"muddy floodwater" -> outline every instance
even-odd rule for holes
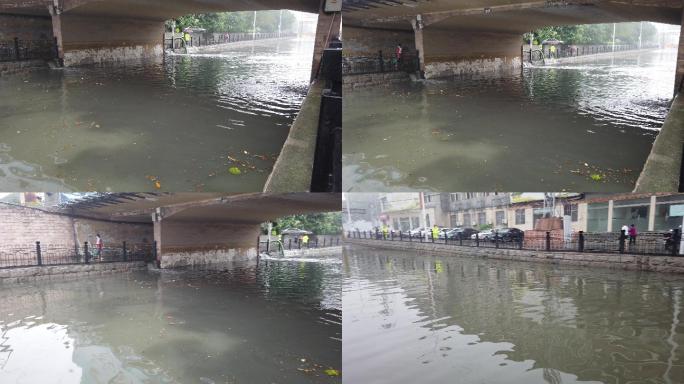
[[[69,190],[128,191],[170,190],[175,191],[254,191],[262,189],[286,138],[308,89],[314,40],[294,38],[238,44],[227,51],[213,54],[175,55],[156,61],[139,61],[122,64],[49,70],[0,78],[0,190],[9,191],[39,190],[44,191]],[[240,168],[240,175],[229,173],[231,167]]]
[[[684,383],[684,328],[682,324],[684,300],[684,278],[676,275],[630,272],[596,268],[573,268],[534,263],[508,262],[475,258],[422,256],[409,252],[371,250],[366,248],[351,248],[344,256],[343,307],[343,359],[345,382],[373,384],[431,383],[544,384],[577,383]]]
[[[259,266],[232,266],[223,271],[143,272],[19,285],[3,285],[0,291],[0,383],[203,383],[341,383],[341,378],[327,375],[325,369],[341,370],[341,260],[338,256],[324,260],[262,261]]]
[[[344,102],[344,190],[356,191],[403,190],[521,190],[534,189],[591,191],[631,191],[666,115],[672,98],[676,55],[675,50],[652,50],[609,58],[595,59],[583,63],[528,67],[514,73],[461,77],[354,90],[346,95]]]

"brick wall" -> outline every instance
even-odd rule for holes
[[[73,247],[75,243],[82,244],[86,241],[94,242],[96,233],[100,233],[105,244],[118,244],[124,241],[131,243],[150,243],[154,240],[152,224],[137,224],[121,223],[72,217],[67,215],[50,213],[37,209],[5,204],[0,204],[0,246],[26,246],[39,241],[43,244],[53,244]]]
[[[0,14],[0,40],[12,40],[16,37],[22,40],[28,40],[51,39],[53,38],[51,17],[34,17]]]
[[[401,44],[407,52],[415,52],[415,40],[413,31],[403,30],[390,30],[374,29],[345,26],[343,31],[344,35],[344,47],[343,52],[344,56],[356,57],[359,56],[378,56],[378,51],[382,50],[385,56],[394,54],[397,44]]]

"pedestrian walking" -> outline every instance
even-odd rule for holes
[[[101,261],[102,261],[103,243],[102,239],[99,233],[97,234],[96,235],[96,240],[97,258]]]
[[[403,53],[403,48],[401,44],[397,44],[397,46],[395,49],[395,53],[396,65],[397,69],[399,69],[401,65]]]
[[[388,236],[389,230],[388,226],[385,224],[383,224],[382,231],[383,240],[387,240]]]
[[[636,243],[637,234],[637,230],[634,224],[631,224],[629,228],[629,233],[628,231],[629,237],[629,244],[632,245]]]
[[[308,248],[309,237],[308,234],[304,234],[301,239],[301,243],[303,247],[307,247]]]
[[[628,236],[629,230],[629,226],[626,224],[624,224],[621,229],[622,234],[626,236]]]
[[[440,233],[438,226],[435,224],[432,229],[432,236],[433,240],[437,240],[439,237],[439,231]]]

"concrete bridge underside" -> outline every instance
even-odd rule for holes
[[[566,0],[562,1],[544,0],[474,0],[464,1],[434,0],[400,1],[392,5],[376,0],[345,0],[343,12],[345,16],[345,49],[349,55],[376,54],[379,49],[389,50],[399,41],[418,51],[421,59],[421,68],[427,77],[439,77],[472,72],[492,71],[507,68],[515,68],[521,65],[521,34],[546,26],[571,25],[636,21],[649,21],[672,24],[681,24],[684,0]],[[684,56],[680,47],[676,84],[680,83],[684,70]]]
[[[72,66],[95,63],[161,56],[165,20],[192,13],[259,10],[288,9],[315,13],[319,13],[321,6],[320,0],[0,0],[0,14],[42,17],[50,17],[52,21],[52,34],[57,40],[59,55],[66,66]],[[327,24],[321,30],[329,31]]]
[[[168,194],[112,194],[74,204],[68,208],[71,213],[86,217],[115,221],[153,223],[158,257],[162,268],[183,267],[254,259],[257,255],[257,244],[261,223],[296,214],[341,211],[341,195],[318,193],[263,194],[259,193],[234,195],[199,193],[173,193]]]

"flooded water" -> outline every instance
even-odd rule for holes
[[[684,383],[684,328],[681,323],[684,300],[684,278],[675,275],[631,272],[602,269],[560,267],[535,263],[518,263],[472,258],[419,256],[411,253],[352,248],[345,255],[343,291],[343,360],[345,380],[351,383],[499,383],[523,384],[546,383]]]
[[[662,50],[573,64],[526,68],[514,73],[450,79],[355,90],[344,100],[344,174],[345,190],[367,191],[390,190],[520,190],[535,189],[591,191],[631,191],[666,115],[672,98],[676,50]]]
[[[18,286],[3,286],[0,290],[0,383],[217,383],[341,383],[341,377],[328,376],[326,369],[341,370],[341,261],[338,255],[335,262],[262,261],[259,266],[233,266],[223,271],[141,272],[64,281],[50,281]]]
[[[158,189],[176,191],[261,191],[308,89],[313,47],[312,39],[285,39],[242,44],[223,53],[167,56],[163,62],[129,62],[124,65],[69,68],[0,78],[0,190],[9,191],[41,190],[149,191]],[[241,169],[240,176],[229,173],[231,166]]]

